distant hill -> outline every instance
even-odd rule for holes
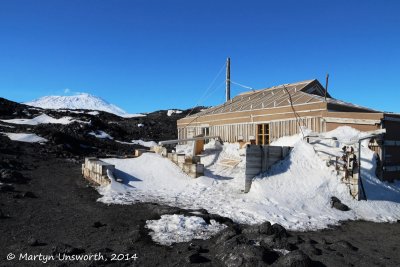
[[[39,107],[45,109],[77,109],[94,110],[103,111],[127,118],[132,117],[146,116],[142,114],[130,114],[125,111],[117,106],[107,102],[101,98],[85,93],[75,95],[71,96],[45,96],[35,100],[29,102],[23,103],[30,106]]]

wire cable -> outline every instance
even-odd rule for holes
[[[244,88],[249,89],[253,91],[255,90],[252,88],[252,87],[241,84],[232,80],[229,81],[234,84],[235,84]]]
[[[305,136],[301,126],[299,120],[301,120],[301,118],[295,110],[293,104],[291,95],[285,85],[283,85],[283,87],[287,94],[288,94],[291,107],[296,119],[296,121],[302,134],[302,135],[304,139],[304,135]]]
[[[191,115],[191,114],[197,106],[198,107],[201,102],[205,100],[203,99],[207,94],[208,92],[212,87],[217,79],[221,74],[223,69],[225,68],[226,64],[225,62],[213,80],[210,84],[209,86],[203,94],[199,99],[195,105],[188,114],[185,118]]]

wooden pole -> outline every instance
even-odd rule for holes
[[[328,88],[329,76],[329,74],[326,75],[326,80],[325,93],[325,97],[324,98],[326,103],[326,101]]]
[[[226,66],[226,101],[229,101],[230,99],[230,59],[228,56]]]

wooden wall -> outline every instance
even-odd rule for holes
[[[279,138],[285,136],[289,136],[300,133],[299,126],[303,126],[315,132],[319,132],[323,131],[323,126],[321,123],[321,117],[308,117],[306,118],[302,118],[298,120],[294,120],[274,121],[270,122],[270,142],[274,141]]]
[[[250,137],[256,138],[256,128],[257,124],[268,123],[270,124],[270,140],[271,142],[281,137],[293,135],[299,133],[299,125],[304,126],[316,132],[320,132],[323,131],[323,126],[320,117],[308,117],[299,119],[300,120],[291,119],[280,121],[270,121],[247,123],[229,124],[209,126],[211,136],[220,136],[224,142],[237,142],[239,135],[243,137],[244,141],[250,141]],[[189,138],[202,133],[202,128],[208,126],[206,125],[197,126],[178,127],[178,138],[180,139]]]
[[[385,160],[384,163],[384,171],[383,176],[385,180],[391,181],[396,180],[400,180],[400,118],[393,116],[385,116],[384,126],[387,131],[385,135],[384,146],[384,152],[383,152]]]
[[[347,123],[325,122],[326,127],[326,131],[330,131],[335,129],[341,126],[348,126],[356,129],[360,131],[371,131],[380,129],[380,127],[376,125],[361,124]]]

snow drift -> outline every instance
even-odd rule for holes
[[[392,222],[400,219],[400,183],[390,184],[379,180],[374,174],[374,154],[366,147],[362,147],[362,177],[369,201],[357,201],[352,198],[346,185],[341,182],[333,167],[327,167],[326,163],[315,151],[313,146],[298,138],[291,153],[287,158],[275,165],[267,172],[255,178],[249,193],[245,194],[241,191],[244,187],[244,157],[237,144],[208,144],[202,161],[205,165],[205,176],[193,179],[184,174],[178,167],[168,160],[158,155],[147,153],[135,159],[103,159],[109,163],[116,165],[115,175],[125,181],[117,190],[114,186],[98,187],[99,191],[103,196],[98,200],[107,203],[128,204],[138,202],[157,202],[185,208],[203,208],[213,213],[230,218],[239,223],[255,224],[267,221],[280,224],[289,229],[298,230],[321,229],[338,223],[343,220],[355,220],[360,219],[378,222]],[[361,133],[347,126],[326,134],[342,139],[350,139]],[[330,208],[330,196],[336,196],[352,210],[345,212]],[[232,169],[217,163],[226,158],[242,159],[240,163]],[[296,137],[288,139],[291,143]],[[332,146],[340,146],[335,142]]]

